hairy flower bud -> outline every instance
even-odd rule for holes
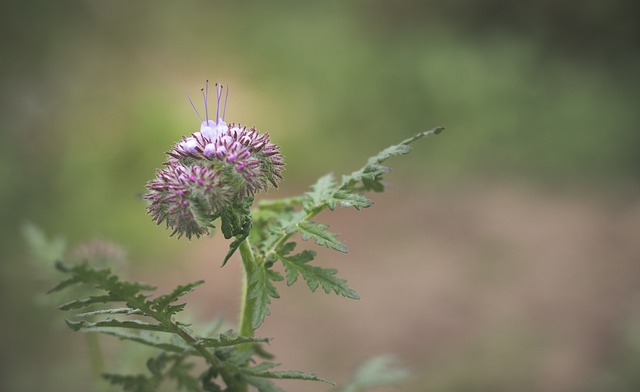
[[[148,193],[143,197],[149,201],[148,212],[158,224],[165,222],[180,238],[183,234],[188,238],[208,233],[213,221],[222,215],[226,210],[235,208],[246,198],[252,198],[258,191],[267,189],[269,185],[276,187],[278,182],[282,177],[284,162],[277,145],[271,143],[267,134],[260,134],[256,129],[234,124],[228,124],[223,120],[226,109],[226,98],[222,116],[219,112],[223,87],[216,84],[217,109],[215,121],[209,119],[207,104],[208,98],[208,80],[206,88],[202,90],[205,104],[205,119],[201,117],[189,99],[201,122],[200,130],[182,139],[168,152],[169,158],[165,163],[165,167],[156,172],[156,177],[147,184]]]

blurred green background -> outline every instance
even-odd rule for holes
[[[200,126],[183,93],[196,97],[206,78],[230,85],[227,120],[255,126],[279,143],[287,161],[286,179],[273,198],[298,193],[326,171],[348,172],[383,147],[433,126],[446,125],[446,133],[418,143],[411,156],[393,162],[390,193],[376,197],[374,209],[358,214],[340,211],[333,220],[353,253],[335,262],[356,289],[370,298],[354,305],[321,295],[282,299],[265,334],[281,340],[284,366],[316,371],[343,381],[357,361],[383,351],[397,352],[419,375],[403,391],[550,390],[638,390],[639,347],[639,277],[640,189],[640,67],[640,6],[631,1],[420,1],[228,2],[199,0],[142,2],[85,0],[54,2],[30,0],[0,4],[0,89],[0,302],[0,391],[88,390],[82,338],[64,329],[53,306],[36,305],[47,285],[29,263],[21,228],[30,221],[73,244],[97,238],[113,240],[126,248],[134,276],[172,286],[202,277],[215,285],[199,299],[201,317],[212,317],[218,307],[235,317],[237,270],[216,268],[225,242],[218,238],[193,242],[166,238],[169,233],[151,223],[138,196],[174,141]],[[326,334],[321,346],[297,354],[307,336],[302,331]],[[348,355],[331,353],[350,341],[362,346]],[[343,323],[346,343],[330,345]],[[404,286],[390,298],[379,285]],[[422,276],[411,285],[402,279]]]

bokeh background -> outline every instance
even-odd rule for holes
[[[196,100],[206,78],[231,85],[226,119],[259,127],[279,143],[288,163],[285,182],[268,197],[293,196],[329,170],[339,174],[358,168],[371,153],[420,131],[445,124],[445,134],[416,143],[413,154],[393,161],[388,192],[372,196],[376,205],[359,213],[343,210],[322,216],[351,248],[348,256],[319,251],[321,264],[338,268],[363,298],[360,302],[310,292],[303,286],[282,290],[260,335],[275,337],[271,347],[285,367],[313,371],[343,383],[358,362],[379,353],[395,353],[416,374],[402,391],[635,391],[640,389],[640,128],[640,28],[638,3],[621,1],[526,1],[483,0],[272,2],[74,0],[57,2],[26,0],[0,4],[0,351],[0,391],[93,391],[85,338],[66,329],[53,301],[41,295],[51,285],[49,265],[35,263],[22,234],[25,223],[32,222],[50,236],[65,238],[69,249],[91,240],[114,241],[126,251],[130,275],[165,288],[204,278],[208,284],[192,295],[188,316],[199,321],[222,315],[233,323],[237,312],[239,262],[218,268],[227,243],[218,237],[189,242],[172,238],[146,216],[140,194],[174,141],[198,128],[198,121],[185,97],[185,90]],[[103,339],[109,371],[133,371],[138,354],[124,355],[118,341]],[[289,390],[325,391],[325,386],[288,383]]]

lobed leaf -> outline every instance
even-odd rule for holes
[[[61,305],[58,308],[61,310],[70,310],[83,308],[94,304],[101,303],[105,303],[117,301],[121,303],[121,299],[115,299],[110,295],[102,295],[100,296],[92,296],[84,299],[78,300],[74,300]]]
[[[298,254],[292,256],[278,255],[284,265],[287,276],[287,283],[290,287],[296,281],[299,274],[303,276],[310,290],[314,293],[320,285],[326,294],[332,291],[337,294],[352,299],[360,299],[360,296],[352,289],[347,284],[346,280],[336,277],[337,270],[318,267],[306,264],[314,258],[316,253],[309,250],[305,250]]]
[[[269,362],[265,362],[253,367],[243,367],[237,369],[238,373],[255,377],[271,379],[293,379],[323,382],[335,386],[336,384],[332,381],[328,379],[320,377],[312,373],[307,373],[293,370],[275,371],[270,369],[280,365],[278,364]]]
[[[75,277],[71,277],[71,278],[65,280],[59,283],[55,286],[47,291],[47,295],[52,293],[61,291],[73,285],[82,283],[83,282],[79,279]]]
[[[305,194],[302,203],[304,210],[309,212],[321,207],[331,202],[333,195],[337,189],[335,178],[333,174],[331,173],[319,178],[315,184],[311,186],[311,190]]]
[[[329,226],[327,225],[316,223],[309,221],[303,221],[296,224],[302,235],[302,239],[305,240],[313,239],[317,245],[324,246],[336,250],[340,252],[347,253],[347,249],[346,246],[336,239],[337,234],[326,230]]]
[[[75,331],[78,331],[82,329],[89,329],[106,327],[110,327],[130,329],[153,331],[168,332],[161,324],[153,324],[139,320],[126,320],[108,319],[103,321],[91,322],[82,320],[76,321],[66,319],[65,321],[69,327]]]
[[[284,279],[278,272],[269,269],[262,265],[261,265],[250,275],[248,285],[249,283],[249,290],[248,299],[254,302],[254,312],[252,316],[252,328],[255,330],[262,324],[266,316],[271,314],[267,306],[271,303],[271,298],[279,298],[279,293],[271,281],[280,281]]]
[[[384,190],[384,186],[381,181],[383,175],[387,173],[390,169],[380,164],[392,157],[406,154],[411,151],[410,144],[423,137],[441,133],[445,129],[442,127],[437,127],[431,130],[419,133],[405,140],[400,143],[386,148],[368,159],[367,163],[361,168],[348,175],[343,176],[341,184],[339,188],[343,190],[360,191],[358,190],[380,192]]]
[[[93,327],[81,329],[82,332],[99,333],[114,336],[122,340],[128,340],[133,341],[162,350],[179,353],[184,353],[188,352],[194,355],[199,355],[199,353],[186,344],[182,340],[177,338],[172,334],[170,339],[162,335],[155,331],[145,331],[145,330],[134,332],[134,331],[117,327]]]
[[[363,195],[358,193],[351,193],[344,190],[337,190],[333,195],[333,205],[329,204],[329,209],[334,210],[336,202],[339,206],[347,208],[353,207],[357,210],[370,207],[374,202]]]
[[[250,208],[253,202],[253,198],[248,197],[228,208],[224,209],[220,216],[221,222],[221,230],[225,239],[229,239],[235,236],[235,240],[230,244],[229,249],[223,261],[222,266],[226,265],[226,264],[231,257],[237,250],[242,242],[249,236],[252,226],[252,218]]]
[[[247,343],[265,343],[271,340],[267,338],[252,337],[246,336],[235,336],[228,333],[224,333],[215,337],[201,338],[197,341],[204,347],[221,347],[230,346]]]
[[[144,313],[138,309],[134,309],[127,307],[123,308],[118,308],[99,310],[88,312],[75,314],[75,318],[83,318],[101,315],[114,315],[118,314],[125,315],[141,315]]]
[[[198,286],[203,284],[204,280],[194,282],[190,283],[176,287],[170,294],[163,295],[153,300],[153,306],[157,311],[162,312],[169,307],[170,304],[176,301],[181,297],[191,292]]]

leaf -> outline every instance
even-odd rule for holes
[[[215,337],[201,338],[197,341],[204,347],[221,347],[230,346],[247,343],[266,343],[271,340],[267,338],[252,337],[244,336],[236,336],[226,333],[225,334],[221,334]]]
[[[268,269],[264,266],[259,266],[254,270],[249,277],[249,290],[248,299],[254,302],[254,312],[252,316],[252,328],[255,330],[262,324],[266,316],[271,314],[267,306],[271,303],[271,298],[279,298],[279,293],[271,281],[280,281],[284,279],[280,274],[275,271]]]
[[[379,356],[369,359],[358,368],[351,382],[341,388],[341,392],[360,392],[372,388],[377,387],[394,385],[406,380],[410,376],[410,372],[402,367],[397,359],[392,356],[386,355],[384,356]]]
[[[304,210],[310,212],[317,208],[322,208],[325,204],[330,203],[334,193],[337,189],[334,175],[331,173],[319,178],[315,184],[311,186],[311,191],[305,193],[302,203]]]
[[[129,315],[139,315],[143,314],[141,310],[125,307],[127,308],[121,308],[107,309],[88,312],[76,314],[74,317],[79,318],[83,318],[101,315],[112,315],[116,314]]]
[[[166,331],[162,325],[149,323],[139,320],[121,320],[111,319],[95,322],[90,322],[82,320],[78,321],[74,321],[67,319],[65,321],[69,327],[75,331],[79,331],[81,329],[91,329],[101,327],[112,327],[130,329],[135,329],[153,331]]]
[[[229,249],[223,261],[222,266],[224,266],[233,255],[239,247],[244,240],[248,237],[251,231],[252,223],[250,219],[246,222],[247,225],[244,232],[236,236],[235,240],[230,243]]]
[[[61,310],[67,310],[78,309],[86,307],[93,304],[102,303],[106,303],[115,301],[112,296],[108,295],[103,295],[99,296],[92,296],[84,299],[71,301],[57,307]]]
[[[172,352],[180,353],[191,352],[195,355],[199,355],[192,348],[173,335],[168,339],[164,333],[159,333],[155,331],[136,331],[115,327],[90,327],[92,328],[81,329],[82,332],[93,333],[100,333],[113,336],[123,340],[129,340],[159,349]]]
[[[333,200],[339,205],[346,208],[353,207],[359,210],[362,208],[366,208],[370,207],[374,203],[369,199],[361,194],[355,193],[351,193],[344,190],[340,190],[335,192],[333,196]],[[330,205],[329,209],[333,209]]]
[[[332,385],[336,385],[333,381],[320,377],[312,373],[308,373],[292,370],[277,371],[269,370],[272,368],[279,365],[279,364],[268,362],[264,362],[254,367],[242,367],[237,369],[238,373],[240,373],[251,376],[256,377],[272,379],[293,379],[323,382]]]
[[[366,208],[372,205],[372,201],[360,194],[343,189],[339,189],[335,181],[333,174],[329,174],[322,177],[311,187],[311,191],[305,193],[303,200],[303,206],[304,210],[310,213],[324,208],[335,209],[337,205],[347,208],[352,207],[357,209]]]
[[[298,228],[302,234],[302,239],[305,240],[313,239],[317,245],[324,246],[336,250],[340,252],[347,253],[347,249],[346,246],[336,239],[337,234],[327,231],[328,225],[321,224],[308,221],[304,221],[297,224]]]
[[[235,236],[235,240],[230,244],[229,249],[223,261],[222,266],[224,266],[239,247],[242,242],[249,236],[252,226],[252,217],[250,209],[251,205],[253,202],[253,198],[246,198],[241,201],[225,209],[221,214],[221,229],[225,238],[228,239]]]
[[[442,127],[437,127],[431,130],[419,133],[405,140],[400,143],[386,148],[368,159],[367,163],[362,168],[342,177],[342,181],[339,189],[355,191],[353,190],[373,191],[380,192],[385,189],[381,181],[383,174],[388,173],[390,169],[380,164],[392,157],[406,154],[411,151],[410,144],[423,137],[441,133],[445,129]]]
[[[141,292],[155,290],[156,287],[141,283],[121,281],[118,276],[112,274],[111,270],[105,268],[95,269],[89,266],[86,262],[69,267],[60,262],[56,262],[56,268],[62,272],[73,274],[72,277],[62,282],[48,292],[60,291],[68,287],[73,284],[82,283],[95,286],[95,287],[109,292],[110,301],[124,301],[132,299]]]
[[[176,287],[170,294],[163,295],[153,300],[153,306],[157,311],[162,312],[172,303],[176,301],[181,297],[193,291],[195,287],[203,284],[204,280],[194,282],[190,283]]]
[[[62,281],[52,288],[47,291],[47,294],[50,294],[61,291],[73,285],[82,283],[82,280],[74,276],[72,277]],[[64,268],[61,262],[58,261],[55,263],[57,268],[58,269],[62,272],[68,272],[68,271],[61,269]]]
[[[297,280],[298,274],[302,275],[311,291],[315,292],[320,285],[326,294],[332,291],[339,295],[353,299],[360,299],[359,295],[347,285],[347,281],[336,277],[337,269],[328,269],[315,266],[311,266],[307,263],[315,257],[316,253],[309,250],[305,250],[298,254],[292,256],[280,255],[279,256],[284,265],[287,276],[287,283],[290,287]]]

